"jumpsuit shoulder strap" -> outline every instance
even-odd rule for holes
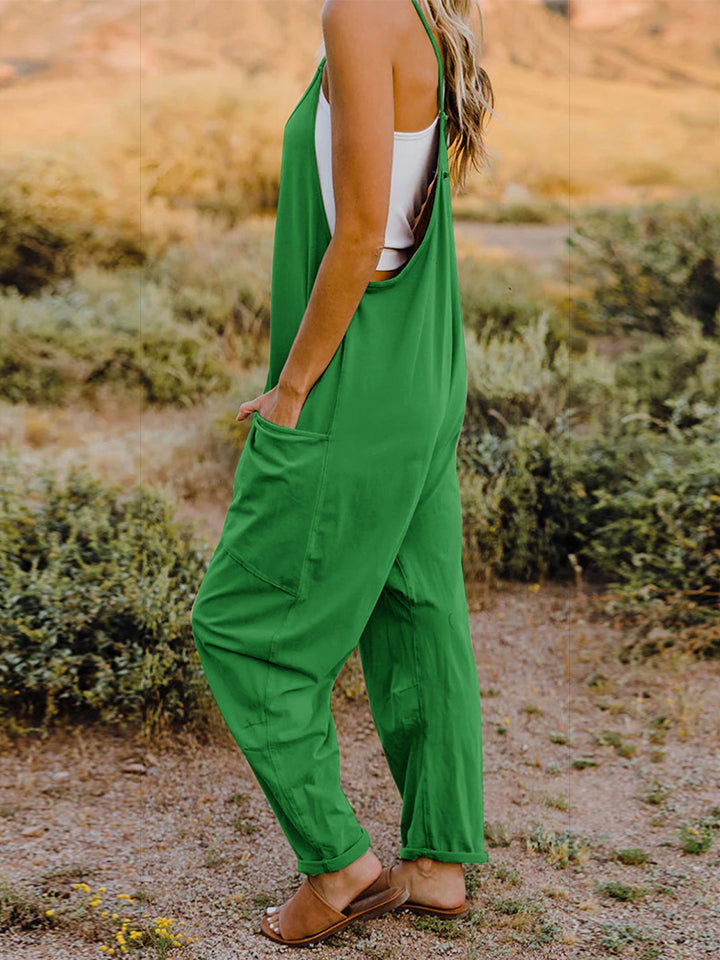
[[[435,37],[418,3],[418,0],[412,0],[414,6],[419,15],[431,41],[436,54],[438,66],[439,113],[444,114],[444,72],[443,63],[439,48]]]

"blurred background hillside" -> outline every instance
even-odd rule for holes
[[[231,218],[272,207],[277,188],[281,127],[310,75],[320,40],[320,0],[63,0],[1,0],[0,5],[0,150],[6,160],[49,148],[72,158],[72,163],[136,217],[150,199],[162,198],[167,204],[224,211]],[[504,199],[517,188],[538,200],[625,202],[639,199],[676,197],[686,191],[713,189],[720,179],[717,145],[720,43],[717,0],[486,0],[484,65],[496,83],[498,115],[489,128],[493,165],[487,176],[476,176],[461,208]]]

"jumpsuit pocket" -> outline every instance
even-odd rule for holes
[[[251,428],[240,456],[234,479],[233,496],[219,542],[232,558],[262,579],[295,597],[300,594],[307,555],[314,529],[316,512],[324,479],[329,435],[279,425],[262,417],[255,411]]]

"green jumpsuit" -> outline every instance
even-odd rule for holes
[[[299,873],[316,874],[349,866],[371,846],[341,786],[338,744],[331,709],[331,690],[340,669],[358,644],[373,717],[391,773],[402,798],[400,858],[485,863],[480,690],[471,639],[462,564],[462,529],[456,451],[466,403],[466,364],[451,205],[442,63],[437,43],[417,2],[413,1],[437,54],[440,104],[438,178],[427,230],[408,263],[390,280],[369,281],[337,352],[308,395],[295,429],[276,424],[255,412],[236,470],[232,499],[218,545],[198,591],[192,613],[192,628],[207,679],[228,727],[251,767],[296,856]],[[324,58],[284,127],[278,208],[273,250],[268,391],[276,384],[306,308],[330,235],[317,170],[313,132]]]

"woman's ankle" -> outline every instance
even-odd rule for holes
[[[330,881],[336,880],[341,881],[356,875],[371,874],[375,874],[382,865],[379,859],[372,849],[368,849],[359,857],[347,866],[336,871],[327,872],[320,875]]]
[[[421,856],[410,862],[414,864],[419,873],[424,876],[428,876],[440,872],[455,872],[464,873],[463,868],[461,863],[437,860],[426,856]]]

